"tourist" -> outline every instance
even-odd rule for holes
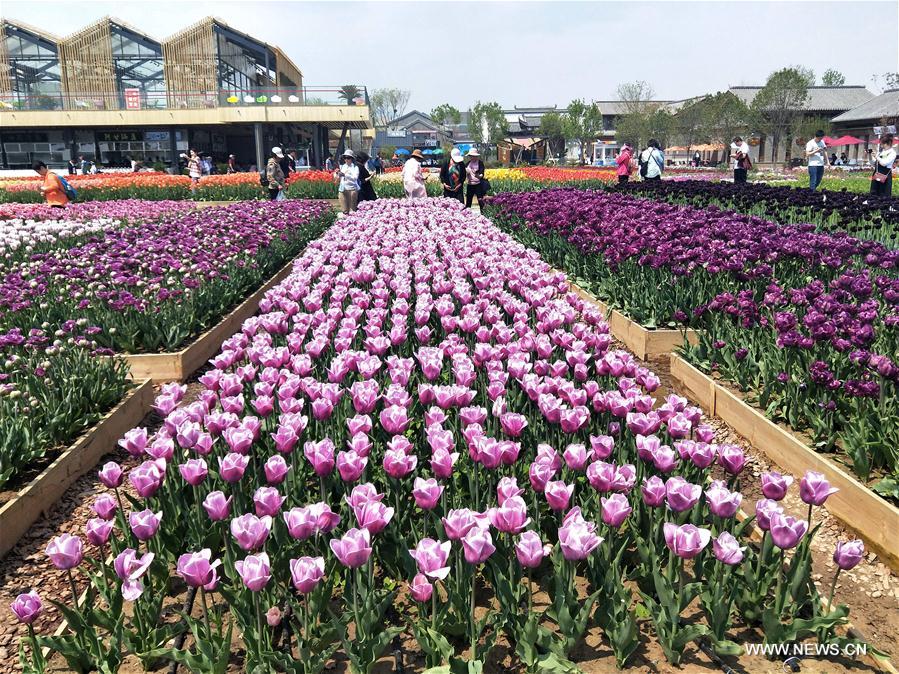
[[[837,156],[835,152],[831,152],[830,158],[829,162],[831,166],[833,166],[837,165]]]
[[[227,164],[227,173],[232,174],[237,172],[237,168],[236,157],[234,154],[229,154]]]
[[[848,157],[846,152],[841,152],[840,155],[838,164],[841,165],[847,165],[849,161]]]
[[[75,175],[77,172],[77,166],[74,160],[70,158],[68,161],[68,174],[71,175]]]
[[[888,133],[880,137],[880,145],[874,159],[874,172],[872,176],[870,192],[875,195],[882,196],[891,196],[892,174],[892,169],[897,157],[897,152],[893,145],[894,136]]]
[[[199,181],[202,175],[202,169],[200,157],[196,150],[190,150],[190,156],[181,155],[187,160],[187,166],[188,174],[191,180],[191,191],[195,192],[199,184]]]
[[[360,151],[357,157],[356,161],[359,171],[359,191],[358,202],[369,201],[375,201],[377,197],[372,180],[376,174],[369,168],[371,158],[365,151]]]
[[[90,161],[89,164],[89,170],[91,175],[95,175],[99,173],[99,171],[98,167],[94,161]]]
[[[329,153],[325,161],[324,167],[326,171],[334,171],[336,167],[333,155]]]
[[[463,185],[466,175],[466,170],[462,153],[458,148],[453,148],[448,159],[442,165],[440,171],[440,178],[443,189],[443,197],[455,199],[464,203],[464,190]]]
[[[405,194],[407,198],[422,198],[427,196],[425,184],[425,176],[422,169],[423,156],[420,150],[415,149],[403,166],[402,173],[402,177]]]
[[[272,151],[276,157],[285,179],[286,180],[293,171],[292,165],[292,161],[283,151],[279,146],[272,149]]]
[[[79,159],[81,172],[82,175],[88,175],[90,165],[83,155],[79,155]]]
[[[49,171],[45,163],[41,161],[35,161],[32,165],[33,170],[41,176],[42,180],[40,191],[49,206],[59,208],[65,207],[69,202],[69,200],[62,183],[59,177],[54,173]]]
[[[693,160],[693,166],[695,167],[699,167],[701,163],[701,154],[698,150],[694,153]]]
[[[734,162],[733,167],[733,180],[734,184],[746,184],[748,171],[751,167],[751,160],[749,156],[750,149],[747,143],[739,136],[735,136],[730,147]]]
[[[471,147],[466,155],[470,158],[466,166],[466,179],[468,186],[466,193],[466,207],[470,208],[473,202],[473,198],[477,195],[479,208],[483,205],[482,201],[486,193],[485,184],[485,168],[484,164],[480,159],[479,151],[475,147]]]
[[[661,177],[664,165],[664,155],[660,147],[659,142],[655,139],[650,139],[647,148],[640,154],[640,175],[645,180],[661,180]]]
[[[338,196],[341,212],[345,215],[356,210],[358,204],[360,184],[360,171],[354,152],[348,149],[341,156],[343,162],[335,172],[335,178],[338,182]]]
[[[374,157],[374,166],[376,174],[380,175],[384,173],[384,168],[382,159],[379,153]]]
[[[279,147],[274,147],[267,162],[266,169],[267,186],[270,200],[284,200],[285,176],[280,164],[280,160],[283,159],[283,153]]]
[[[624,184],[629,182],[630,175],[633,169],[633,155],[632,148],[625,142],[615,159],[617,166],[617,175],[619,184]]]
[[[824,130],[817,130],[813,139],[809,140],[806,145],[805,156],[807,160],[809,179],[809,188],[815,191],[823,178],[824,168],[827,162],[826,146],[823,140],[824,136]]]

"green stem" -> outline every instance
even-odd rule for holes
[[[834,576],[831,586],[829,594],[828,602],[826,607],[828,612],[832,610],[833,602],[834,597],[838,579],[842,569],[838,567]]]
[[[478,635],[476,629],[476,620],[475,616],[476,600],[475,590],[477,573],[477,567],[473,567],[471,587],[471,603],[470,607],[471,611],[471,636],[470,634],[471,650],[470,657],[471,661],[475,661],[477,658],[477,647]]]
[[[782,594],[783,588],[783,584],[785,557],[785,551],[781,548],[780,561],[778,568],[778,577],[776,589],[775,602],[776,618],[780,620],[783,610],[783,599]]]
[[[263,660],[263,624],[262,615],[258,593],[252,593],[256,616],[257,640],[257,664],[261,664]]]

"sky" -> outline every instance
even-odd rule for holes
[[[810,67],[820,76],[827,67],[841,71],[849,84],[865,85],[879,94],[871,79],[899,62],[899,4],[896,0],[824,2],[420,2],[293,2],[122,0],[115,2],[77,0],[73,2],[2,0],[0,13],[63,37],[106,15],[117,17],[160,40],[210,14],[232,26],[284,50],[302,70],[306,86],[357,84],[368,88],[395,87],[412,91],[409,109],[428,111],[445,101],[464,111],[477,101],[498,101],[504,108],[566,104],[573,99],[613,100],[619,83],[643,79],[651,84],[658,99],[677,100],[738,85],[763,84],[768,73],[793,63]],[[878,27],[885,32],[876,41]]]

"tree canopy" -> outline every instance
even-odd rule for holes
[[[821,81],[823,86],[832,86],[837,87],[845,85],[846,79],[842,73],[834,69],[827,69],[822,75]]]
[[[809,75],[810,71],[800,67],[787,67],[772,73],[768,78],[765,85],[752,101],[751,110],[769,133],[772,140],[771,147],[771,161],[775,161],[780,143],[786,141],[786,156],[790,154],[790,142],[795,135],[797,124],[801,119],[808,99]]]
[[[449,103],[444,103],[431,110],[430,116],[434,121],[445,125],[461,123],[461,112]]]
[[[373,122],[376,128],[385,128],[390,122],[404,114],[411,95],[411,91],[395,88],[382,88],[374,90],[370,98],[370,103]]]
[[[505,137],[508,133],[508,123],[498,102],[486,102],[477,101],[469,113],[469,132],[473,140],[480,145],[494,145]]]
[[[580,99],[574,99],[569,103],[567,111],[562,115],[562,127],[565,137],[577,140],[579,148],[579,162],[583,163],[590,142],[594,140],[602,131],[602,114],[597,104],[592,102],[588,103]]]

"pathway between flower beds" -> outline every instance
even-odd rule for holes
[[[159,414],[123,439],[125,479],[114,465],[76,485],[51,521],[39,525],[0,566],[1,600],[34,586],[47,599],[71,602],[66,573],[50,566],[43,551],[50,539],[53,562],[83,578],[81,554],[103,559],[110,546],[121,562],[95,581],[115,604],[124,591],[130,642],[164,647],[169,636],[148,626],[184,624],[162,599],[180,600],[186,584],[206,586],[212,616],[228,604],[247,649],[231,653],[233,671],[276,660],[285,647],[308,664],[337,650],[338,667],[359,670],[390,650],[395,631],[412,672],[447,656],[486,660],[488,671],[524,671],[521,661],[563,663],[570,657],[583,672],[610,672],[617,656],[638,671],[689,671],[713,667],[707,655],[675,643],[685,629],[727,654],[734,643],[760,642],[764,635],[745,621],[774,616],[768,637],[814,609],[817,587],[826,598],[833,574],[826,564],[838,535],[823,508],[814,508],[815,540],[805,527],[806,506],[773,474],[757,485],[764,466],[747,456],[725,428],[704,422],[698,409],[669,391],[665,381],[613,344],[600,313],[567,291],[567,279],[485,220],[446,201],[377,202],[341,221],[302,254],[291,277],[268,294],[259,317],[248,320],[195,385],[165,387],[156,402]],[[865,587],[870,572],[883,571],[846,544],[839,563],[863,562],[841,576],[835,599],[852,603],[852,618],[881,648],[892,648],[898,635],[895,606],[899,588],[886,573],[883,591]],[[742,487],[747,504],[761,493],[784,500],[764,506],[771,530],[761,555],[735,520]],[[841,658],[803,663],[804,671],[839,672],[861,663]],[[723,657],[750,673],[781,670],[758,656]],[[197,609],[189,620],[212,646],[224,640]],[[135,498],[127,524],[109,487],[121,484]],[[778,545],[792,561],[793,589],[778,582]],[[88,522],[88,538],[103,549],[56,534],[81,535],[95,494],[98,517]],[[4,621],[0,645],[13,657],[10,635],[25,629]],[[827,487],[808,478],[802,488],[822,501]],[[48,634],[55,619],[47,608],[37,632]],[[825,635],[843,610],[820,620]],[[86,602],[105,612],[104,599]]]

